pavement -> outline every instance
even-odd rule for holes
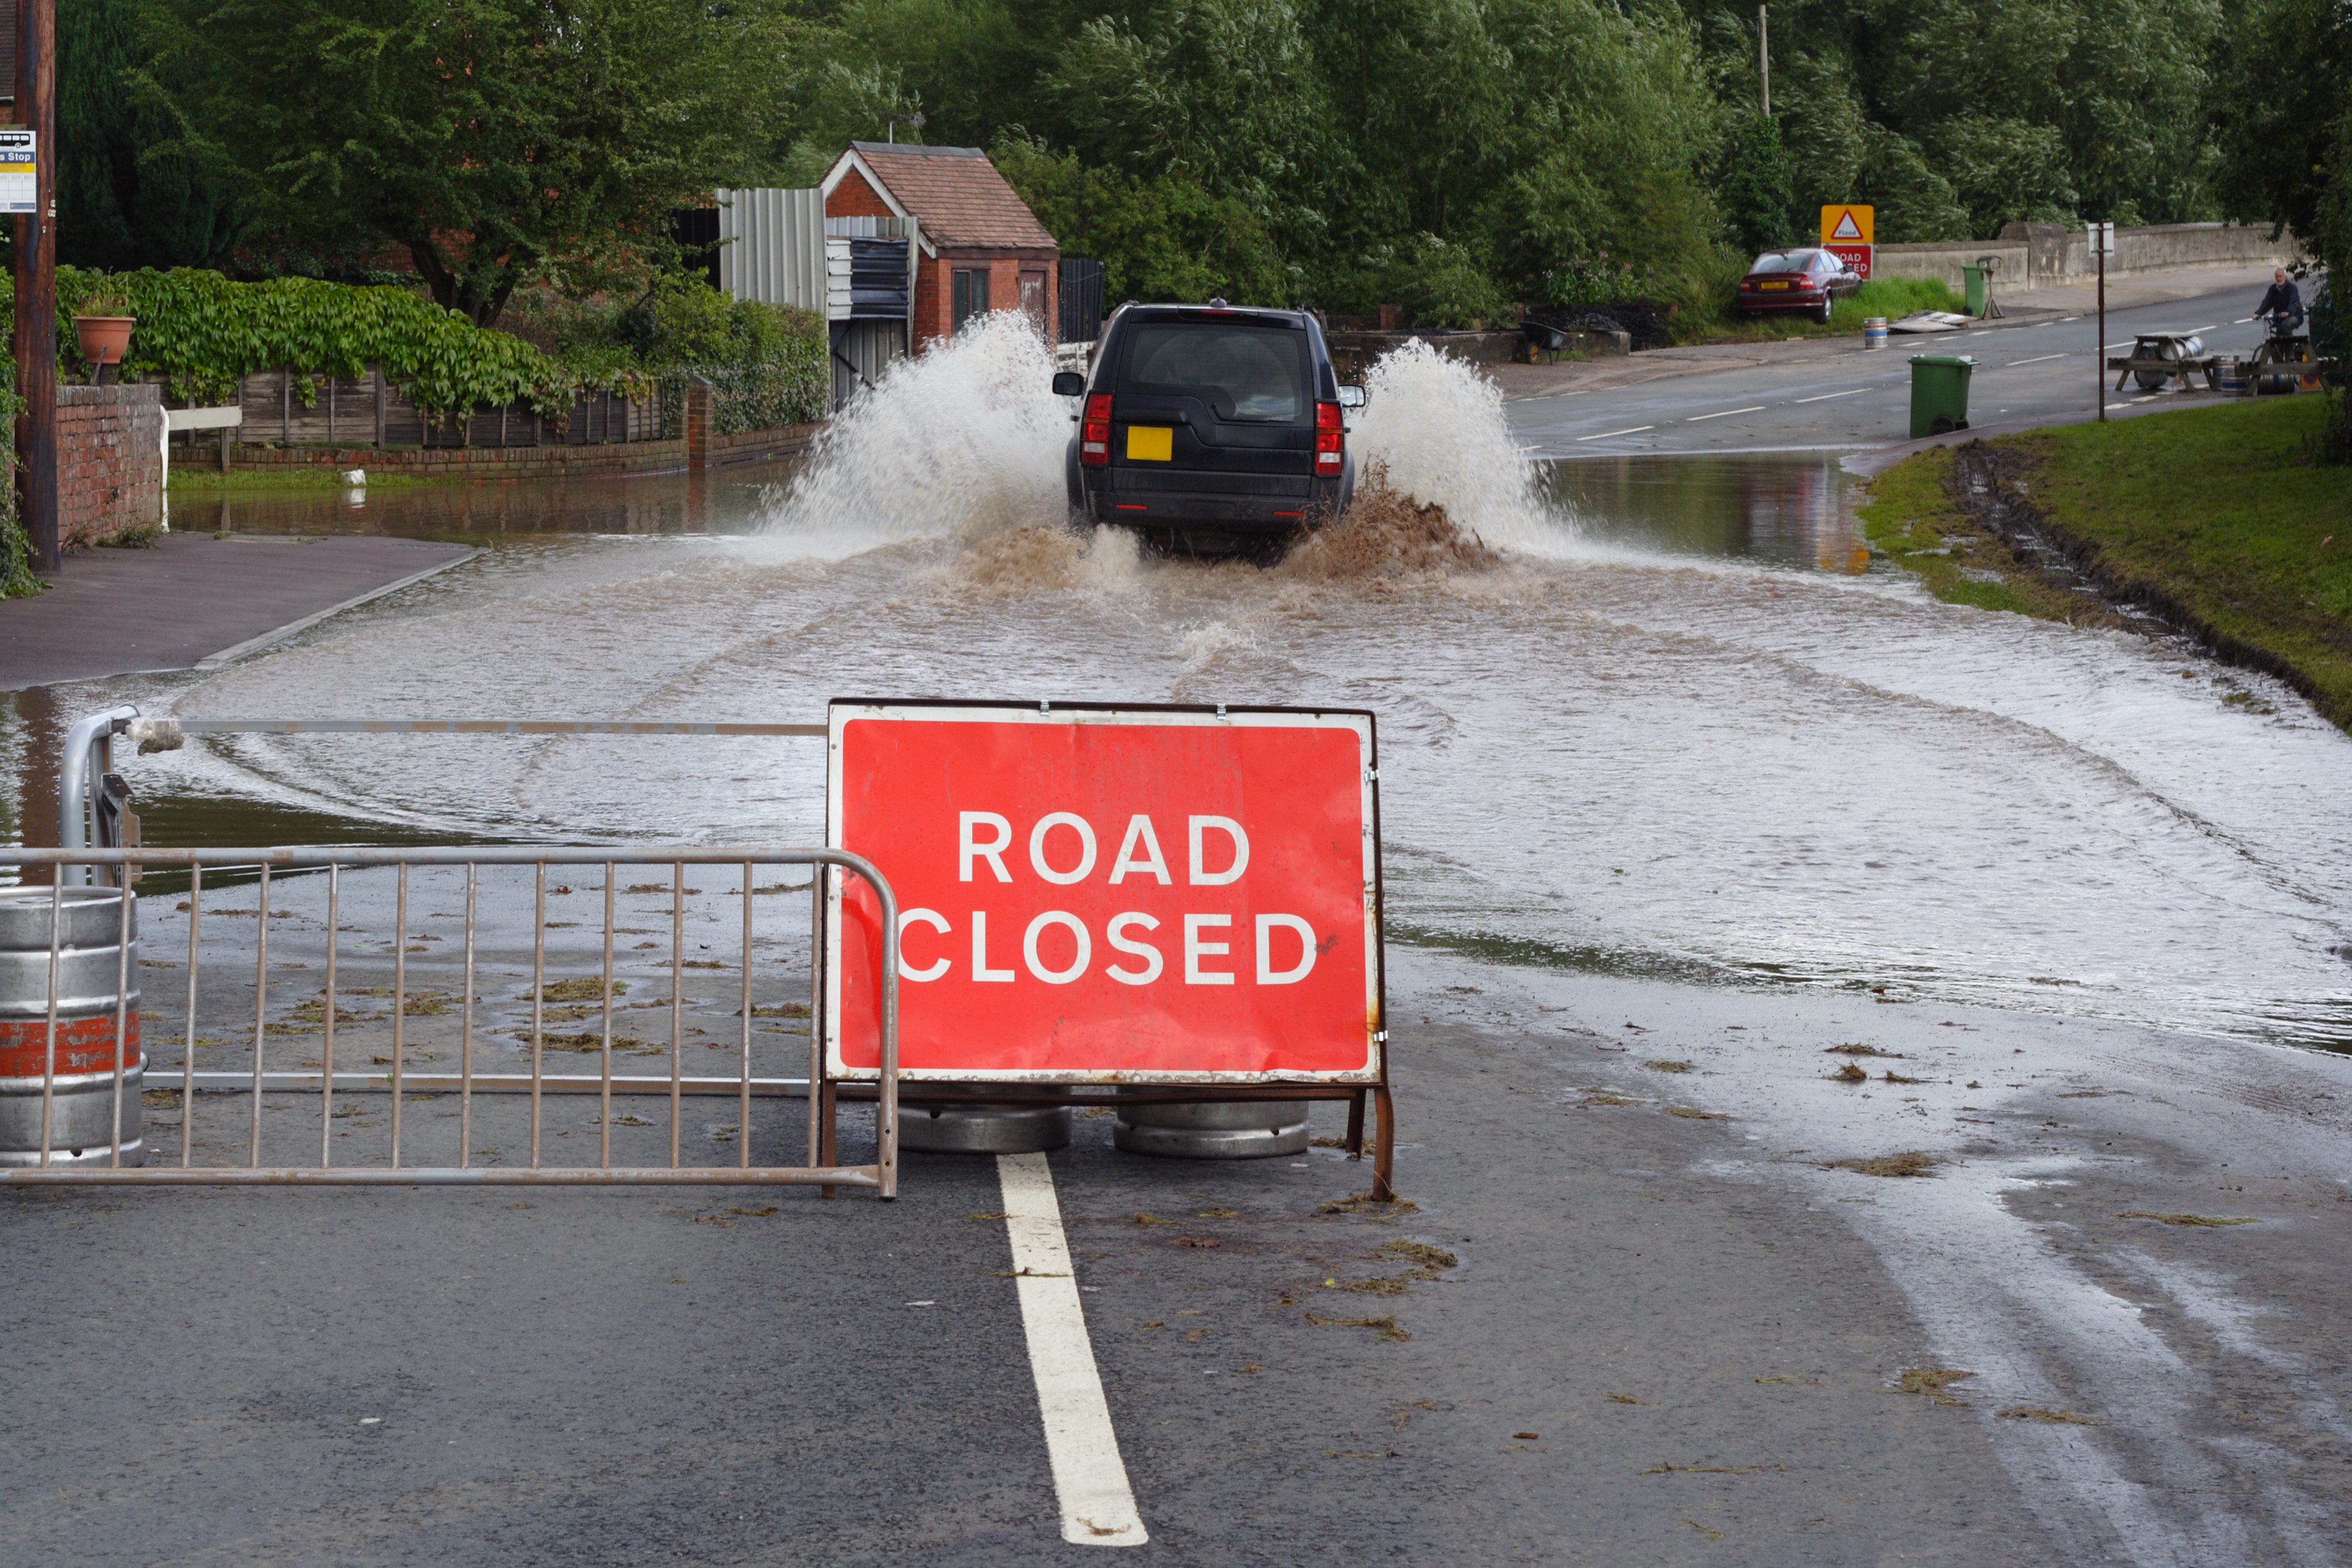
[[[179,533],[164,535],[145,549],[99,548],[68,555],[47,592],[37,597],[0,602],[0,690],[121,674],[188,668],[234,657],[299,629],[322,616],[396,589],[472,556],[468,547],[382,537],[286,537]]]
[[[2187,269],[2111,283],[2104,349],[2100,346],[2094,289],[2068,286],[1998,299],[2010,315],[1959,332],[1893,336],[1886,350],[1865,350],[1854,339],[1788,339],[1776,343],[1685,347],[1560,365],[1497,367],[1514,432],[1538,457],[1554,459],[1630,455],[1877,448],[1907,442],[1911,354],[1963,353],[1977,359],[1970,394],[1971,436],[2075,422],[2096,417],[2101,374],[2105,374],[2110,418],[2219,401],[2212,392],[2114,392],[2114,373],[2100,372],[2107,353],[2129,349],[2133,332],[2160,328],[2195,331],[2211,353],[2250,353],[2264,334],[2249,318],[2270,278],[2270,268]]]

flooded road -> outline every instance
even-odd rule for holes
[[[1437,365],[1397,373],[1365,415],[1357,449],[1504,550],[1494,570],[1396,572],[1292,563],[1271,570],[1142,558],[1123,536],[1079,539],[1058,528],[1062,412],[1022,351],[987,344],[919,369],[931,382],[837,431],[830,457],[789,496],[781,472],[578,485],[184,500],[177,514],[292,532],[345,526],[498,544],[479,560],[219,672],[93,681],[21,698],[7,743],[26,766],[32,731],[121,700],[197,716],[478,716],[814,721],[835,694],[1360,704],[1380,715],[1392,936],[1549,967],[1769,985],[1832,986],[2342,1047],[2352,1043],[2352,743],[2285,689],[2158,643],[1937,604],[1868,556],[1853,518],[1853,485],[1827,454],[1517,466],[1498,416]],[[815,841],[822,824],[818,750],[797,741],[240,738],[135,764],[159,838],[274,826],[273,839],[383,830],[462,837]],[[1000,410],[985,442],[930,407],[979,397]]]
[[[1527,1500],[1610,1494],[1599,1465],[1563,1459],[1552,1485],[1496,1483],[1496,1445],[1585,1423],[1566,1411],[1657,1406],[1633,1468],[1734,1497],[1800,1473],[1820,1492],[1748,1505],[1792,1533],[1758,1560],[1885,1561],[1884,1531],[1926,1514],[1811,1531],[1832,1498],[1908,1496],[1854,1479],[1897,1452],[1917,1458],[1919,1496],[2010,1526],[2031,1516],[2048,1543],[2003,1555],[1938,1521],[1911,1560],[2165,1563],[2342,1562],[2341,1106],[2352,1103],[2352,743],[2295,696],[2172,645],[1938,604],[1874,561],[1855,527],[1853,484],[1830,454],[1525,464],[1498,401],[1440,364],[1391,363],[1352,439],[1399,489],[1444,506],[1499,559],[1395,536],[1337,538],[1274,568],[1156,560],[1060,525],[1066,416],[1040,349],[992,326],[928,358],[836,427],[807,474],[229,499],[236,528],[457,538],[492,547],[239,664],[17,693],[0,742],[19,782],[9,831],[47,842],[54,737],[74,717],[121,700],[190,716],[811,721],[837,695],[1359,705],[1379,715],[1402,1183],[1473,1273],[1393,1304],[1432,1358],[1407,1376],[1363,1345],[1315,1383],[1461,1422],[1462,1469],[1442,1490],[1527,1530],[1535,1561],[1569,1529]],[[821,749],[801,740],[320,736],[240,737],[128,763],[153,842],[493,839],[815,843],[824,831]],[[1412,1443],[1394,1411],[1245,1419],[1158,1379],[1171,1364],[1150,1331],[1202,1305],[1168,1283],[1166,1248],[1087,1255],[1090,1313],[1155,1531],[1202,1528],[1265,1502],[1203,1493],[1237,1431],[1304,1433],[1297,1518],[1342,1495],[1316,1466]],[[928,1281],[959,1245],[958,1268],[993,1282],[1003,1257],[962,1238],[905,1241],[927,1210],[901,1205],[870,1234],[824,1222],[880,1277],[827,1319],[961,1288]],[[1067,1158],[1105,1237],[1145,1206],[1170,1209],[1171,1173],[1120,1159],[1091,1121]],[[1309,1209],[1331,1181],[1358,1181],[1331,1149],[1280,1170],[1186,1168],[1182,1183],[1255,1182],[1246,1202]],[[1736,1442],[1705,1423],[1735,1398],[1810,1398],[1843,1379],[1851,1419],[1759,1407]],[[996,1202],[944,1157],[919,1173],[936,1221]],[[1698,1561],[1682,1501],[1612,1561]],[[748,1299],[798,1300],[826,1272],[790,1259],[793,1291],[768,1254],[737,1289]],[[1921,1369],[1970,1381],[1975,1413],[1898,1398]],[[1853,1159],[1919,1151],[1934,1179],[1874,1181]],[[1351,1516],[1392,1529],[1400,1494],[1383,1470]],[[1456,1415],[1517,1408],[1538,1385],[1561,1403],[1543,1418]],[[1593,1519],[1643,1521],[1663,1505],[1643,1490]],[[970,1343],[1011,1343],[1002,1300]],[[1887,1421],[1969,1423],[1889,1442]],[[942,1466],[967,1463],[970,1429],[940,1439]],[[1635,1451],[1594,1419],[1591,1452]]]

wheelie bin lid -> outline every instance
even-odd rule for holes
[[[1940,354],[1911,355],[1909,363],[1916,365],[1959,366],[1972,367],[1977,363],[1972,356]]]

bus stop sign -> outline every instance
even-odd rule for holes
[[[1374,1084],[1382,1080],[1381,963],[1374,722],[1363,710],[843,701],[828,709],[828,843],[872,859],[895,889],[900,912],[900,1065],[906,1079],[936,1081]],[[864,885],[835,878],[826,889],[823,1036],[828,1078],[875,1077],[879,909]]]

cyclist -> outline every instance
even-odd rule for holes
[[[2285,269],[2280,267],[2274,272],[2274,280],[2263,298],[2254,317],[2257,321],[2267,321],[2272,335],[2279,337],[2288,336],[2300,330],[2305,322],[2305,310],[2297,285],[2290,279]]]

